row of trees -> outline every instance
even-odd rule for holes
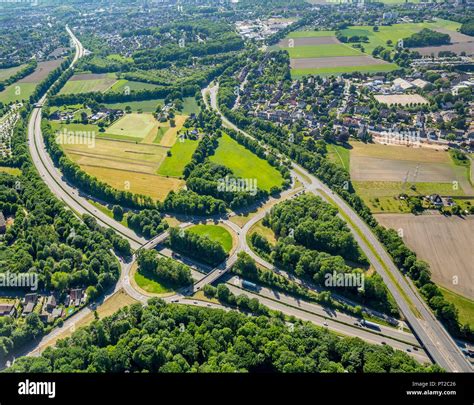
[[[355,338],[344,338],[305,322],[292,319],[293,327],[289,329],[282,314],[270,314],[261,307],[258,318],[236,312],[176,305],[166,305],[162,300],[150,299],[146,307],[137,304],[121,309],[110,317],[95,321],[89,326],[74,333],[72,337],[59,341],[56,349],[48,348],[38,357],[24,357],[16,360],[10,371],[15,372],[87,372],[110,373],[137,372],[295,372],[317,373],[323,372],[440,372],[438,365],[422,366],[405,353],[395,350],[388,345],[382,346],[371,345]],[[256,301],[233,296],[225,286],[221,285],[213,292],[222,300],[232,300],[241,306],[259,309]]]
[[[14,74],[4,80],[0,82],[0,91],[2,91],[8,86],[14,83],[30,74],[34,72],[37,67],[37,62],[36,60],[32,60],[25,66]]]

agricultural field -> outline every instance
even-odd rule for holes
[[[94,176],[115,188],[141,194],[148,195],[157,200],[163,200],[171,190],[176,191],[184,187],[184,181],[180,178],[186,165],[190,160],[198,144],[197,140],[184,139],[184,141],[177,140],[177,133],[182,127],[187,117],[179,115],[175,116],[175,126],[170,127],[169,123],[159,123],[151,113],[133,113],[125,115],[110,126],[106,128],[105,132],[100,132],[98,125],[90,124],[67,124],[56,122],[50,122],[54,131],[82,131],[91,134],[92,142],[81,144],[62,144],[65,153],[86,172]],[[167,151],[171,151],[171,156],[167,156]]]
[[[396,69],[396,65],[389,63],[366,54],[348,44],[344,44],[337,39],[334,31],[297,31],[290,34],[279,43],[280,48],[285,49],[290,53],[290,63],[292,70],[292,75],[294,78],[309,74],[316,74],[325,75],[349,73],[356,71],[371,72],[390,71]]]
[[[382,26],[375,33],[372,26],[352,26],[341,31],[345,36],[366,36],[370,39],[368,43],[362,43],[363,51],[354,48],[349,44],[341,43],[335,36],[335,31],[296,31],[291,33],[278,44],[280,48],[288,50],[291,60],[292,76],[296,78],[310,74],[329,75],[356,72],[372,73],[393,71],[399,67],[395,64],[371,57],[372,51],[379,45],[386,47],[388,39],[395,45],[399,39],[408,37],[424,28],[428,28],[451,35],[453,44],[444,47],[435,47],[436,52],[443,50],[450,50],[456,52],[465,51],[472,52],[474,48],[472,38],[455,32],[460,27],[459,23],[441,19],[437,20],[431,23],[415,23],[395,24],[391,26]],[[431,54],[434,50],[426,48],[420,53]]]
[[[214,155],[210,157],[210,160],[215,163],[224,165],[230,168],[234,173],[238,177],[249,179],[256,179],[258,188],[268,191],[274,186],[278,187],[282,185],[283,179],[279,171],[273,167],[266,161],[260,158],[234,140],[228,134],[224,134],[219,140],[219,145]]]
[[[160,175],[174,177],[178,177],[182,176],[184,168],[191,159],[194,152],[198,145],[198,140],[183,139],[183,141],[176,142],[170,150],[172,156],[167,156],[163,162],[160,166],[157,173]]]
[[[424,28],[428,28],[434,30],[439,30],[446,33],[455,34],[456,30],[460,28],[460,24],[455,22],[441,19],[438,19],[431,23],[412,23],[394,24],[390,26],[380,26],[379,31],[374,32],[372,26],[352,26],[342,30],[342,34],[349,36],[357,35],[362,36],[366,36],[369,38],[369,42],[363,44],[366,53],[371,54],[375,47],[380,46],[387,47],[387,41],[390,40],[395,45],[399,39],[406,38],[420,31]]]
[[[50,60],[52,61],[39,62],[37,67],[34,72],[5,88],[0,94],[0,102],[7,103],[24,100],[28,100],[33,93],[37,85],[47,77],[49,73],[59,66],[62,62],[62,59]]]
[[[0,81],[3,81],[7,79],[15,74],[26,66],[26,64],[25,64],[17,66],[8,68],[0,69]]]
[[[380,214],[375,217],[383,226],[397,230],[402,230],[404,240],[410,249],[414,250],[420,258],[430,263],[433,281],[449,290],[471,299],[474,299],[474,274],[471,269],[474,262],[474,251],[472,247],[472,236],[474,229],[474,217],[469,216],[463,218],[456,216],[446,217],[438,214],[428,215],[420,215]]]
[[[131,81],[124,79],[119,79],[110,87],[110,91],[115,92],[135,91],[146,90],[151,90],[157,87],[155,84],[135,81]]]
[[[106,74],[78,74],[74,75],[69,79],[61,90],[59,94],[73,94],[93,92],[105,92],[109,90],[117,81],[115,74],[111,73]]]
[[[141,140],[149,136],[156,136],[159,124],[152,114],[145,114],[129,113],[131,114],[126,114],[107,128],[106,133],[114,135],[123,136],[129,138],[137,138],[137,140]]]
[[[233,245],[233,239],[231,233],[227,229],[222,226],[218,225],[205,224],[201,224],[190,227],[186,230],[189,232],[194,233],[208,238],[213,241],[217,242],[221,245],[228,254],[231,250]]]
[[[402,146],[393,146],[378,144],[366,144],[359,142],[351,142],[350,159],[350,171],[352,183],[357,192],[373,212],[408,212],[408,206],[396,198],[401,193],[423,196],[435,193],[445,196],[459,196],[474,195],[474,190],[468,179],[468,172],[469,168],[455,165],[448,152],[424,148],[417,148]],[[330,157],[335,158],[335,154],[330,151]]]

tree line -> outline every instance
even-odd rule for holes
[[[90,372],[103,373],[146,372],[159,373],[252,372],[292,373],[347,372],[356,373],[367,372],[440,372],[440,368],[435,365],[422,366],[405,353],[386,346],[371,345],[356,338],[341,337],[336,334],[299,320],[291,319],[292,329],[288,328],[285,317],[279,313],[271,313],[262,308],[258,317],[235,312],[178,305],[166,305],[162,300],[152,298],[145,307],[135,304],[121,309],[111,316],[101,320],[96,320],[90,325],[74,333],[72,337],[59,341],[55,348],[47,348],[39,357],[24,357],[17,359],[9,372]],[[219,285],[215,294],[221,299],[238,300],[241,305],[256,307],[259,301],[234,297],[224,285]]]

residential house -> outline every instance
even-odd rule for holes
[[[0,316],[7,316],[14,317],[16,314],[16,308],[14,304],[7,303],[3,303],[1,304],[0,305]]]

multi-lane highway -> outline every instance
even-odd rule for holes
[[[380,242],[369,227],[346,202],[321,181],[299,165],[293,162],[293,168],[304,175],[303,182],[306,189],[313,193],[321,196],[337,207],[347,223],[359,245],[364,252],[375,269],[382,277],[413,331],[434,361],[445,369],[454,372],[473,372],[472,368],[452,338],[441,323],[436,319],[424,301],[399,271]],[[218,84],[203,90],[203,94],[205,101],[210,95],[210,107],[220,115],[224,126],[235,130],[251,138],[252,136],[239,128],[227,119],[219,110],[217,100]]]
[[[128,228],[110,218],[88,202],[87,198],[65,180],[51,160],[44,145],[41,132],[41,108],[34,109],[30,119],[28,130],[29,145],[33,161],[43,179],[54,193],[79,215],[88,214],[94,216],[100,224],[113,229],[129,241],[133,249],[153,249],[168,237],[167,231],[148,241],[137,235]],[[392,328],[382,328],[385,336],[354,325],[354,319],[344,318],[348,322],[340,322],[344,314],[336,314],[337,320],[331,320],[329,316],[324,316],[324,307],[282,294],[277,294],[268,289],[261,288],[259,294],[246,291],[247,295],[256,297],[263,303],[273,309],[277,309],[289,315],[293,315],[350,336],[358,336],[367,341],[381,344],[385,341],[392,346],[404,350],[417,344],[413,336]],[[238,253],[243,250],[249,251],[246,239],[247,234],[251,227],[265,215],[270,207],[260,210],[241,228],[225,218],[221,220],[237,234],[237,243],[230,257],[222,264],[204,275],[193,272],[197,281],[189,293],[193,293],[225,275],[235,262]],[[322,190],[339,206],[349,210],[351,220],[362,229],[363,224],[359,224],[360,219],[350,208],[317,179],[295,164],[299,172],[305,175],[299,178],[305,188],[320,195]],[[130,272],[136,256],[128,263],[121,262],[122,273],[119,281],[112,292],[103,299],[108,300],[114,293],[123,288],[131,296],[145,304],[150,296],[134,289],[130,281]],[[454,371],[466,371],[454,352],[455,362],[445,361],[445,355],[438,356],[437,347],[450,343],[435,338],[435,345],[424,335],[419,336],[430,354],[441,366]],[[35,349],[27,354],[38,354],[38,349],[54,339],[91,312],[91,308],[84,308],[65,322],[64,326],[56,329],[42,339]],[[223,306],[187,299],[182,293],[164,298],[168,303],[183,303],[201,306],[221,307]],[[84,53],[84,49],[71,30],[67,29],[76,48],[76,53],[71,68]],[[210,89],[211,107],[217,110],[217,86]],[[359,242],[371,261],[377,262],[377,256],[367,254],[372,251],[368,245],[363,246],[364,240],[358,238]],[[428,359],[421,350],[411,354],[423,363]],[[240,131],[224,117],[222,117],[225,125]],[[234,285],[232,278],[228,284],[233,292],[240,288]],[[385,266],[380,263],[376,270],[381,271],[382,277]],[[179,225],[184,228],[190,225],[195,221],[190,221]],[[281,198],[286,198],[291,191],[285,191]],[[43,97],[38,105],[42,106],[47,97]],[[385,264],[387,256],[379,254]],[[425,314],[425,319],[432,319],[437,325],[437,321]],[[295,170],[292,176],[299,177]],[[405,315],[404,306],[400,306]],[[396,288],[392,284],[391,291]],[[401,296],[396,296],[398,302]],[[394,271],[399,275],[398,269]],[[357,237],[357,232],[353,230]]]

